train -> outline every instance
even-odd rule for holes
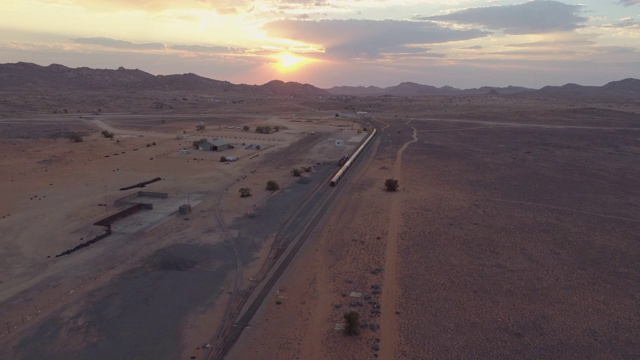
[[[354,162],[367,145],[368,145],[377,133],[377,129],[373,128],[371,133],[365,140],[356,150],[353,155],[349,157],[343,165],[330,180],[330,185],[335,186]]]

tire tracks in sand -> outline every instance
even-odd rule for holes
[[[389,212],[389,223],[383,282],[381,305],[381,337],[380,358],[387,360],[397,359],[399,331],[398,321],[396,312],[398,307],[398,240],[402,224],[401,204],[402,198],[398,193],[391,197]],[[401,148],[397,152],[392,172],[393,178],[398,180],[402,185],[402,156],[407,147],[418,140],[417,129],[410,125],[411,119],[406,124],[413,129],[413,139],[403,144]]]

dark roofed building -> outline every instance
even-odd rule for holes
[[[199,150],[206,151],[224,151],[230,148],[230,145],[227,141],[219,139],[215,139],[210,141],[208,140],[204,142],[199,145]]]

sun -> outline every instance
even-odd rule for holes
[[[290,72],[298,70],[303,65],[313,61],[312,59],[306,58],[301,56],[295,55],[289,52],[286,52],[275,55],[274,58],[276,60],[275,67],[279,72]]]

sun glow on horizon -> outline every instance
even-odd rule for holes
[[[277,61],[274,65],[278,72],[291,72],[295,71],[299,69],[304,65],[316,60],[296,55],[289,52],[283,52],[272,57]]]

